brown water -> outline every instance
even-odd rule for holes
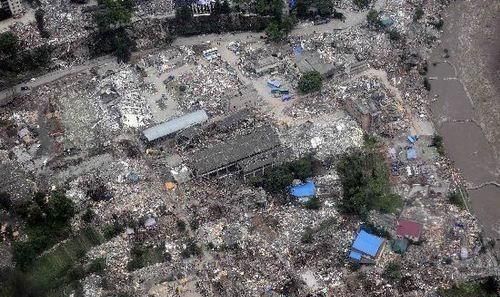
[[[475,105],[481,100],[494,100],[492,104],[497,104],[499,98],[480,98],[470,97],[457,74],[472,69],[478,65],[467,67],[454,60],[454,52],[462,51],[460,40],[465,40],[471,36],[464,36],[466,30],[460,30],[458,26],[468,26],[467,22],[462,22],[460,18],[463,11],[462,1],[456,1],[459,3],[451,6],[445,17],[445,25],[442,42],[432,53],[428,75],[431,80],[431,98],[438,94],[437,100],[431,103],[431,109],[438,133],[442,135],[447,154],[460,170],[470,187],[478,186],[490,182],[499,182],[500,163],[496,156],[494,148],[485,135],[479,124],[480,114]],[[483,226],[486,234],[497,241],[497,248],[500,252],[500,188],[493,185],[489,185],[478,189],[468,191],[471,201],[473,211]],[[490,122],[488,128],[500,129],[500,122]],[[491,46],[491,56],[496,57],[498,53],[498,48]],[[448,49],[451,54],[451,58],[444,58],[444,49]],[[463,68],[458,68],[454,65],[462,65]],[[475,5],[472,1],[466,5]],[[484,66],[490,68],[491,64]],[[477,1],[477,6],[482,1]],[[493,45],[498,42],[492,41]],[[495,81],[494,77],[491,81]]]

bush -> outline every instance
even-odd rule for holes
[[[192,239],[189,239],[186,245],[186,247],[181,253],[182,257],[185,258],[189,258],[192,256],[198,256],[202,254],[202,252],[201,247],[197,244],[195,240],[191,238]]]
[[[458,191],[452,191],[454,192],[449,192],[447,196],[450,203],[462,209],[465,209],[466,207],[464,201]]]
[[[177,229],[181,232],[185,232],[186,230],[186,223],[182,220],[178,220],[176,224],[177,225]]]
[[[114,223],[110,224],[104,226],[102,231],[103,233],[103,235],[106,240],[109,240],[118,235],[124,230],[124,228],[121,224],[116,221]]]
[[[378,152],[370,150],[361,150],[342,156],[337,166],[337,171],[340,177],[343,193],[343,198],[340,204],[340,209],[345,213],[358,215],[362,217],[366,217],[369,211],[374,209],[383,212],[394,212],[402,205],[401,198],[391,191],[388,175],[388,170],[383,158]]]
[[[313,230],[311,227],[306,227],[300,239],[301,243],[309,244],[313,242],[314,237],[313,236],[314,231]]]
[[[358,8],[362,9],[366,8],[370,5],[371,1],[372,0],[354,0],[353,2]]]
[[[97,258],[92,261],[87,269],[87,273],[93,273],[101,275],[103,274],[106,266],[106,263],[105,258]]]
[[[0,208],[6,210],[6,211],[10,211],[12,207],[12,204],[11,197],[8,193],[4,192],[0,192]]]
[[[19,50],[19,42],[17,36],[10,31],[6,31],[8,32],[1,33],[0,36],[0,58],[16,56]]]
[[[481,282],[468,282],[455,285],[448,289],[439,289],[438,292],[439,296],[444,297],[475,297],[479,296],[484,297],[494,297],[498,296],[496,292],[498,288],[498,283],[495,281],[493,281],[497,283],[497,288],[491,286],[488,280]]]
[[[418,7],[415,12],[413,18],[414,21],[418,21],[419,20],[423,17],[424,13],[423,9],[420,7]]]
[[[431,23],[437,30],[441,30],[442,29],[444,25],[444,22],[441,18],[439,21]]]
[[[372,9],[368,12],[367,17],[367,21],[369,25],[376,27],[380,27],[381,25],[381,21],[379,15],[380,13],[377,11],[373,9]]]
[[[318,197],[313,197],[309,199],[304,205],[307,209],[316,210],[320,209],[321,207],[321,202],[320,202]]]
[[[402,276],[401,271],[401,266],[399,263],[395,262],[390,262],[386,267],[382,275],[385,279],[390,280],[388,281],[396,282],[400,280]]]
[[[87,208],[85,212],[82,216],[82,220],[87,223],[91,223],[95,216],[95,212],[90,208]]]
[[[398,31],[394,30],[390,30],[388,33],[389,35],[389,39],[393,41],[397,41],[401,40],[401,35]]]
[[[48,31],[47,31],[45,27],[45,23],[44,19],[45,13],[43,9],[37,9],[35,12],[35,17],[37,25],[38,30],[42,38],[46,38],[50,37],[50,35]]]
[[[320,91],[322,87],[322,81],[323,79],[320,73],[316,71],[312,71],[305,73],[300,79],[298,85],[299,90],[303,93],[305,94],[313,92]]]
[[[297,160],[286,163],[280,166],[272,168],[271,170],[266,172],[262,177],[258,179],[253,181],[253,186],[263,187],[267,191],[271,193],[282,193],[290,186],[294,179],[299,179],[304,180],[312,176],[313,172],[312,168],[313,162],[313,158],[309,156]]]
[[[163,252],[162,244],[155,248],[146,246],[135,245],[131,250],[131,260],[127,263],[127,268],[130,272],[153,264],[162,262],[165,258],[165,254]]]
[[[443,138],[442,136],[435,134],[432,139],[431,146],[437,147],[436,148],[437,152],[441,155],[443,156],[445,154]]]

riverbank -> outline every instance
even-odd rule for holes
[[[451,4],[444,17],[444,29],[440,45],[433,50],[429,68],[429,78],[431,82],[431,109],[437,130],[443,136],[447,154],[461,172],[466,181],[473,211],[483,225],[486,235],[496,241],[496,250],[500,252],[500,188],[494,185],[478,186],[493,182],[499,183],[500,162],[499,158],[500,146],[500,98],[499,53],[500,41],[500,1],[480,0],[461,0]]]

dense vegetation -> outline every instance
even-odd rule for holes
[[[297,0],[295,8],[295,11],[298,18],[304,18],[315,17],[316,13],[312,13],[312,11],[317,11],[317,14],[322,17],[327,17],[331,15],[334,11],[333,5],[332,1],[324,0]]]
[[[340,177],[343,193],[343,199],[341,200],[340,207],[343,212],[349,214],[355,214],[365,218],[370,210],[377,210],[383,212],[395,212],[402,204],[401,198],[396,194],[392,193],[389,181],[389,175],[386,163],[381,155],[376,149],[365,146],[365,148],[343,155],[337,166],[337,171]]]
[[[16,242],[14,245],[14,259],[17,266],[24,270],[30,266],[38,254],[70,235],[69,221],[73,216],[75,212],[73,202],[67,198],[60,192],[53,192],[48,200],[44,193],[36,193],[32,201],[16,207],[16,213],[24,219],[26,224],[26,234],[29,236],[27,241]]]
[[[163,253],[164,248],[161,243],[160,245],[156,247],[136,245],[131,250],[131,260],[127,263],[127,268],[130,272],[141,268],[147,266],[157,263],[162,263],[167,256]]]
[[[27,50],[22,46],[20,41],[16,35],[9,31],[0,34],[0,87],[6,87],[16,84],[25,75],[30,72],[36,72],[49,65],[51,56],[52,48],[48,44],[31,50]]]
[[[498,296],[497,292],[499,288],[498,281],[493,278],[495,277],[488,277],[485,281],[481,282],[471,282],[463,283],[455,285],[448,289],[440,289],[438,293],[442,297],[479,297],[477,296],[486,297],[494,297]]]
[[[287,163],[280,166],[275,167],[268,171],[261,177],[258,178],[253,181],[254,186],[259,186],[271,193],[282,193],[286,191],[287,187],[291,185],[294,179],[305,180],[313,175],[313,158],[309,156]],[[312,205],[312,209],[317,206]]]
[[[94,54],[107,53],[114,53],[119,61],[127,61],[130,59],[132,50],[135,48],[135,42],[131,36],[129,27],[131,19],[134,3],[132,0],[113,1],[114,0],[99,0],[98,2],[101,8],[95,13],[94,18],[98,28],[98,31],[95,37]]]
[[[300,79],[298,83],[298,87],[301,92],[305,94],[318,91],[321,90],[322,84],[322,77],[320,73],[316,71],[311,71],[306,73],[305,73]]]

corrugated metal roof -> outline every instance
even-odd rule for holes
[[[199,110],[168,121],[156,126],[147,129],[143,131],[143,135],[145,136],[148,141],[152,141],[162,137],[164,137],[181,130],[192,126],[198,124],[202,123],[208,120],[208,114],[203,110]]]
[[[258,127],[250,134],[238,136],[232,139],[228,139],[223,143],[215,144],[217,145],[193,153],[189,158],[192,167],[198,175],[203,174],[256,155],[277,147],[281,144],[278,135],[271,126]]]
[[[366,232],[367,231],[361,230],[358,234],[354,242],[352,248],[364,254],[374,257],[377,253],[383,243],[384,240],[381,238]]]

